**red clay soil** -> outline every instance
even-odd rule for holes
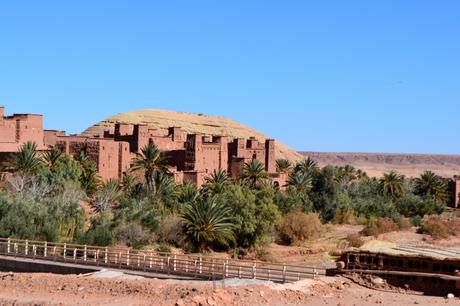
[[[101,279],[71,275],[64,276],[47,274],[16,274],[2,273],[0,277],[0,305],[175,305],[179,306],[198,305],[340,305],[371,305],[375,304],[390,305],[459,305],[459,299],[447,300],[441,297],[429,297],[396,293],[381,292],[361,287],[343,278],[325,278],[318,280],[308,280],[296,284],[278,285],[251,285],[236,287],[228,287],[216,286],[211,283],[169,281],[149,279],[135,280],[113,279]]]

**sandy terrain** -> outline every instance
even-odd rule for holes
[[[456,175],[460,175],[460,155],[421,154],[398,154],[376,153],[340,153],[318,152],[302,152],[303,156],[308,156],[317,161],[320,166],[330,165],[339,166],[343,166],[349,164],[356,168],[364,170],[370,176],[380,177],[383,173],[394,170],[409,177],[414,177],[418,176],[426,170],[430,170],[444,177],[450,178]]]
[[[0,276],[0,305],[179,305],[319,305],[371,305],[375,304],[394,305],[458,305],[459,299],[449,300],[439,297],[428,297],[417,295],[377,291],[362,287],[345,278],[324,278],[317,280],[308,280],[293,284],[282,285],[272,284],[267,284],[239,286],[232,286],[235,282],[228,280],[225,289],[220,285],[210,283],[167,281],[148,279],[135,280],[131,279],[107,279],[91,277],[81,277],[73,275],[63,276],[47,274],[13,274],[5,273]]]

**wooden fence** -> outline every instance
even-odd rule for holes
[[[210,280],[232,278],[265,280],[282,283],[298,281],[303,279],[314,278],[318,277],[318,271],[315,267],[270,263],[257,261],[231,260],[205,256],[181,255],[123,248],[113,248],[61,243],[54,243],[43,241],[34,241],[5,238],[0,238],[0,255],[19,257],[85,265],[106,267],[116,269],[127,269],[171,275],[190,277],[198,279]]]

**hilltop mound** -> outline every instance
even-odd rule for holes
[[[155,128],[167,135],[167,127],[181,127],[183,131],[190,134],[197,133],[208,135],[214,135],[227,136],[231,138],[248,138],[252,136],[256,137],[260,141],[270,138],[264,134],[230,119],[224,117],[180,112],[161,110],[140,110],[117,114],[102,121],[89,128],[82,133],[85,135],[101,135],[105,129],[113,132],[115,123],[145,124]],[[300,154],[291,148],[277,140],[276,145],[276,159],[283,158],[295,161],[303,157]]]

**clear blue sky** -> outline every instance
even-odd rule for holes
[[[300,150],[329,151],[460,153],[460,1],[456,0],[314,1],[235,1],[46,1],[15,1],[0,1],[0,104],[7,106],[7,113],[20,112],[41,113],[45,115],[45,127],[76,132],[115,113],[146,108],[168,109],[227,116],[260,130]]]

